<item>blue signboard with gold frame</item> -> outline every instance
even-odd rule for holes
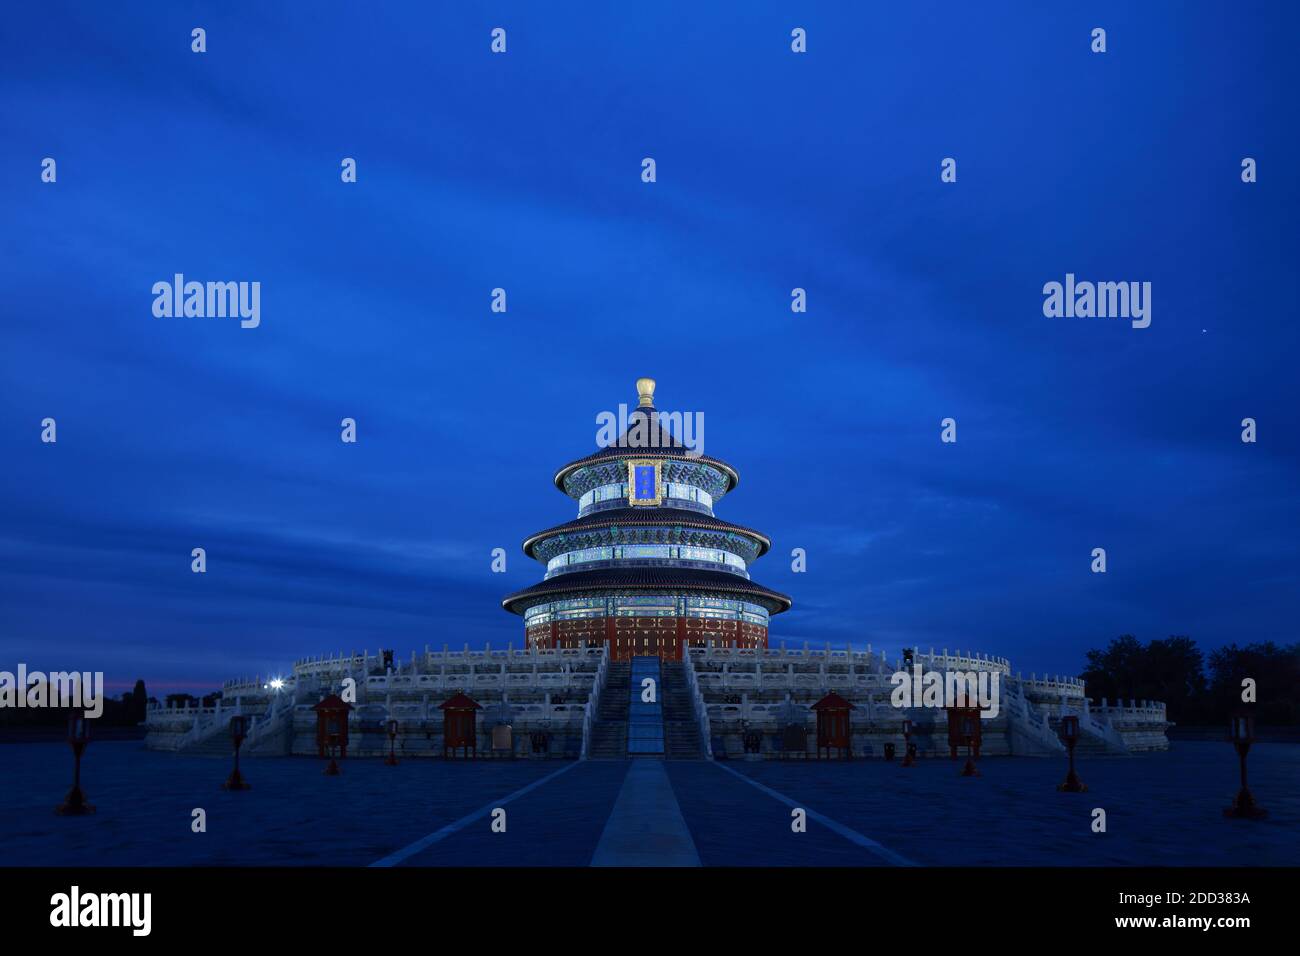
[[[662,502],[661,462],[655,460],[628,460],[628,501],[631,506],[659,506]]]

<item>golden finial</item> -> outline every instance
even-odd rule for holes
[[[653,407],[653,400],[656,383],[652,378],[645,377],[637,379],[636,386],[639,396],[639,407]]]

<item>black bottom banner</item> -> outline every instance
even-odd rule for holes
[[[1262,929],[1280,932],[1294,917],[1295,868],[792,868],[788,869],[234,868],[85,868],[12,868],[0,871],[0,916],[9,938],[78,930],[84,941],[122,939],[204,940],[218,945],[250,940],[253,934],[290,934],[298,942],[379,941],[385,933],[431,922],[489,933],[494,940],[517,935],[541,946],[547,933],[653,914],[658,923],[682,913],[684,932],[692,925],[742,937],[760,932],[775,916],[795,927],[817,919],[817,936],[870,932],[873,938],[921,939],[930,933],[974,943],[990,933],[1047,930],[1079,937],[1198,933],[1211,938]]]

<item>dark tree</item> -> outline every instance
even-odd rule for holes
[[[1255,710],[1258,722],[1263,725],[1294,725],[1300,722],[1300,643],[1282,647],[1271,641],[1238,647],[1235,643],[1211,652],[1209,659],[1210,680],[1209,693],[1220,721],[1242,706],[1243,679],[1251,678],[1255,683]]]
[[[1165,701],[1169,713],[1179,715],[1170,719],[1193,722],[1204,718],[1207,683],[1203,671],[1204,662],[1202,653],[1191,638],[1183,636],[1172,636],[1167,639],[1151,641],[1144,650],[1141,660],[1140,698]]]
[[[137,679],[132,692],[131,713],[132,721],[136,723],[143,722],[147,716],[148,697],[143,679]]]
[[[1207,661],[1190,637],[1176,636],[1142,645],[1132,634],[1113,639],[1107,648],[1087,652],[1087,667],[1082,674],[1090,698],[1155,699],[1166,703],[1170,720],[1184,724],[1223,725],[1234,711],[1242,707],[1242,679],[1251,677],[1255,682],[1257,702],[1254,709],[1260,726],[1300,725],[1300,643],[1282,647],[1269,641],[1238,647],[1235,643],[1212,652]]]
[[[1169,718],[1177,722],[1189,722],[1201,719],[1204,708],[1206,683],[1203,672],[1203,656],[1192,640],[1181,636],[1152,641],[1145,646],[1132,635],[1124,635],[1113,640],[1105,650],[1092,650],[1087,653],[1087,666],[1081,676],[1085,681],[1089,696],[1095,699],[1155,700],[1166,702]]]
[[[1133,635],[1123,635],[1114,639],[1105,650],[1089,650],[1086,655],[1087,665],[1081,676],[1085,682],[1088,695],[1094,699],[1131,698],[1137,696],[1136,687],[1143,647]]]

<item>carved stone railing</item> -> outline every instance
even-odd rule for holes
[[[697,676],[696,669],[691,659],[692,651],[688,645],[683,650],[683,668],[701,743],[703,753],[706,759],[713,759],[711,735],[711,728],[708,711]]]
[[[580,754],[580,759],[584,760],[588,758],[590,740],[593,725],[597,717],[599,701],[604,689],[608,672],[608,666],[609,658],[607,645],[602,644],[602,654],[593,685],[584,708],[582,724],[582,740]]]
[[[1117,721],[1140,723],[1156,723],[1167,722],[1166,706],[1163,702],[1130,700],[1127,704],[1121,699],[1112,704],[1104,697],[1098,705],[1090,706],[1090,710],[1098,719],[1107,718]]]

